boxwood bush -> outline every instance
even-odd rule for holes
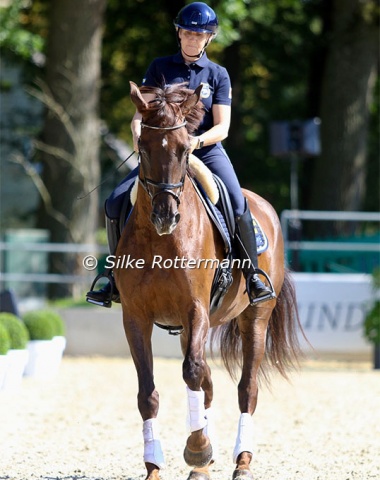
[[[10,348],[10,337],[8,331],[5,326],[1,323],[0,324],[0,355],[5,355],[8,351]]]
[[[10,349],[26,349],[29,338],[28,330],[24,324],[16,315],[9,313],[4,312],[0,314],[0,324],[5,327],[8,332],[10,339]]]
[[[65,328],[64,323],[60,315],[53,311],[47,310],[38,310],[24,313],[23,320],[29,332],[30,338],[32,340],[51,340],[55,336],[64,336],[65,332]]]
[[[55,327],[54,328],[55,331],[54,336],[65,336],[66,331],[65,324],[62,318],[57,312],[51,311],[50,310],[51,319],[54,323]]]

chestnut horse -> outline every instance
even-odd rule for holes
[[[190,434],[185,445],[184,458],[187,464],[192,467],[188,480],[210,480],[213,457],[211,432],[213,389],[210,369],[206,360],[206,342],[211,329],[220,336],[221,357],[231,375],[242,369],[238,389],[238,399],[241,415],[237,422],[237,437],[233,456],[235,464],[233,480],[253,479],[250,467],[253,451],[253,432],[252,417],[257,405],[259,368],[264,375],[274,365],[285,377],[287,368],[296,364],[298,351],[297,330],[299,323],[294,289],[289,275],[284,266],[284,247],[279,220],[274,210],[268,202],[254,193],[244,190],[250,209],[266,233],[270,247],[259,256],[259,267],[268,273],[278,298],[250,306],[245,290],[246,286],[240,270],[233,268],[233,282],[218,310],[210,314],[210,294],[216,263],[224,259],[224,244],[208,215],[188,175],[189,137],[198,126],[203,114],[203,107],[199,100],[201,86],[193,92],[179,85],[160,88],[138,87],[131,81],[131,99],[142,116],[142,128],[139,146],[141,161],[139,172],[139,185],[135,205],[122,234],[115,257],[129,260],[129,268],[115,269],[115,280],[121,296],[124,328],[138,376],[138,406],[143,422],[144,460],[147,471],[146,480],[159,480],[164,461],[159,435],[158,422],[159,396],[154,383],[151,336],[154,324],[183,327],[180,339],[183,356],[183,379],[186,385]],[[155,100],[146,102],[143,93],[155,94]],[[206,259],[215,260],[209,264],[201,262]],[[268,360],[261,365],[265,355]]]

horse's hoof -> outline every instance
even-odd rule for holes
[[[189,476],[187,480],[210,480],[211,477],[205,473],[192,471]]]
[[[232,478],[232,480],[253,480],[253,476],[251,472],[248,470],[240,470],[238,469],[234,471]]]
[[[187,465],[195,467],[204,467],[210,464],[212,457],[213,453],[211,443],[209,443],[207,447],[202,451],[197,452],[191,451],[186,445],[184,452],[184,459]],[[193,473],[198,473],[197,471]],[[196,478],[198,477],[193,477]]]

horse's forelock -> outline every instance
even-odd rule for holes
[[[140,87],[141,94],[152,94],[156,97],[149,102],[149,109],[143,113],[144,121],[150,123],[155,126],[161,125],[164,120],[166,125],[173,125],[178,119],[179,113],[182,112],[181,106],[194,91],[186,88],[183,84],[176,84],[166,86],[162,88],[154,87]],[[197,129],[203,117],[204,113],[203,104],[199,101],[192,110],[184,115],[187,122],[187,131],[191,134]]]

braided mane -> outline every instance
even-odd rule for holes
[[[198,127],[204,115],[204,106],[200,100],[190,112],[182,112],[182,105],[194,91],[186,88],[183,83],[165,86],[165,88],[140,86],[140,92],[143,94],[154,94],[155,98],[148,103],[149,107],[143,113],[143,122],[153,126],[172,126],[182,121],[184,117],[187,122],[186,127],[189,134],[193,134]]]

